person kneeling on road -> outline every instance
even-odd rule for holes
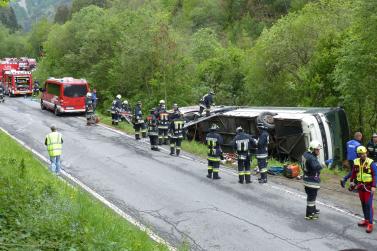
[[[365,219],[358,223],[358,226],[362,227],[366,227],[366,232],[370,234],[373,230],[373,196],[376,189],[376,178],[377,170],[376,163],[373,162],[373,160],[367,157],[367,149],[363,146],[359,146],[357,149],[358,158],[354,160],[354,166],[351,178],[351,182],[350,187],[354,188],[356,187],[359,193],[359,197],[361,202],[364,218]]]
[[[59,174],[61,169],[60,159],[62,152],[62,147],[63,141],[62,136],[61,134],[57,132],[57,129],[55,125],[50,126],[52,132],[47,135],[45,139],[45,144],[47,148],[51,163],[50,167],[52,172],[56,174]]]
[[[305,189],[307,196],[307,200],[306,215],[305,219],[310,220],[318,219],[319,211],[316,207],[316,199],[318,191],[320,188],[320,174],[322,167],[318,159],[318,157],[322,148],[321,144],[315,140],[309,143],[309,150],[303,154],[303,168],[304,174],[303,178]]]
[[[245,133],[242,127],[238,127],[236,130],[236,135],[232,142],[232,145],[235,151],[237,152],[238,164],[239,184],[243,184],[245,179],[246,184],[251,183],[251,174],[250,167],[251,157],[250,150],[253,146],[257,144],[256,140],[252,138],[249,134]]]
[[[210,131],[206,136],[206,144],[208,147],[208,173],[207,178],[211,178],[216,179],[220,179],[219,172],[220,160],[224,159],[221,147],[222,142],[223,144],[223,139],[220,134],[216,132],[219,127],[215,124],[213,124],[210,129]]]
[[[155,110],[153,109],[150,110],[150,114],[147,118],[148,135],[150,139],[151,149],[151,150],[158,151],[159,151],[158,142],[158,129],[157,120],[155,116]]]

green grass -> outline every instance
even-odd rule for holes
[[[116,126],[112,125],[111,113],[110,115],[110,113],[106,114],[105,114],[98,112],[97,115],[99,118],[101,123],[102,123],[109,126],[120,129],[120,130],[125,132],[128,134],[134,135],[135,133],[134,128],[133,130],[133,125],[126,122],[120,122],[118,126]]]
[[[73,188],[51,174],[42,163],[35,159],[32,154],[24,149],[5,134],[0,131],[0,144],[8,147],[1,147],[0,158],[0,250],[144,250],[167,250],[166,247],[151,240],[146,233],[141,231],[81,190]]]

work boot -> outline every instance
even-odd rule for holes
[[[314,214],[319,215],[320,214],[320,210],[315,207],[317,206],[314,206]]]
[[[261,173],[261,176],[258,180],[258,181],[260,184],[267,183],[267,173]]]
[[[217,179],[221,179],[221,177],[220,177],[218,172],[213,172],[213,179],[216,180]]]
[[[142,138],[146,138],[147,137],[147,133],[146,132],[142,132]]]
[[[135,134],[135,138],[136,140],[140,140],[140,135],[139,134]]]
[[[361,227],[367,227],[369,223],[369,221],[364,219],[365,220],[361,220],[363,221],[358,222],[358,226]]]
[[[239,181],[237,181],[241,184],[245,183],[244,182],[244,175],[239,175]]]
[[[252,183],[251,182],[251,176],[249,175],[245,175],[245,180],[246,184]]]
[[[162,145],[162,139],[159,139],[159,141],[158,145]]]
[[[165,138],[163,144],[166,145],[168,145],[168,140],[166,139]]]
[[[176,155],[179,156],[180,152],[180,149],[177,149],[176,151]]]
[[[115,123],[116,122],[112,121],[112,125],[115,125]]]
[[[213,174],[212,170],[208,170],[208,173],[206,177],[212,179],[212,172]]]
[[[373,229],[373,224],[368,223],[366,231],[368,233],[372,233]]]
[[[342,179],[341,181],[340,179],[340,184],[342,188],[345,188],[345,185],[346,181]]]
[[[171,152],[170,150],[170,154],[172,157],[175,153],[175,151],[174,147],[172,147],[170,148]]]

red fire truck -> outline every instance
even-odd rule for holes
[[[15,70],[19,70],[19,66],[18,62],[14,61],[1,61],[0,64],[0,82],[2,82],[3,76],[5,72],[6,71]]]
[[[3,80],[2,78],[3,85],[5,88],[5,94],[6,92],[9,96],[24,95],[32,95],[33,87],[32,76],[31,72],[25,71],[10,70],[8,71],[4,71]]]

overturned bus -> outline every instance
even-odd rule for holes
[[[224,140],[223,149],[225,152],[232,151],[230,143],[235,135],[236,127],[241,126],[248,133],[254,136],[258,135],[257,123],[264,123],[267,127],[270,135],[269,150],[269,155],[282,162],[291,161],[300,161],[303,153],[307,150],[310,141],[317,140],[322,144],[323,148],[319,159],[323,162],[329,161],[336,165],[340,165],[345,158],[346,142],[349,140],[350,134],[347,117],[345,111],[341,108],[328,108],[262,107],[230,107],[222,106],[220,107],[214,107],[211,111],[211,115],[207,117],[199,117],[198,111],[198,107],[183,107],[181,110],[187,122],[186,126],[188,139],[204,142],[206,133],[212,123],[216,123],[219,127],[219,133],[223,136]]]

